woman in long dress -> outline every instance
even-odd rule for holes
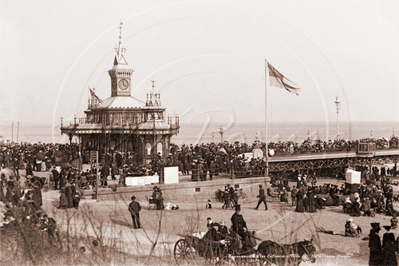
[[[388,231],[392,228],[390,227],[392,226],[384,226],[384,227],[387,231],[384,235],[383,238],[383,243],[382,247],[383,251],[384,264],[382,265],[393,265],[397,266],[397,259],[395,251],[397,246],[395,241],[395,237],[393,233]]]
[[[315,201],[314,195],[312,191],[310,189],[308,192],[307,198],[308,196],[308,212],[316,212]]]
[[[299,212],[304,212],[303,199],[303,194],[301,190],[298,190],[297,195],[296,194],[297,199],[296,210],[294,211]]]
[[[380,237],[378,234],[380,230],[379,223],[371,223],[372,227],[370,231],[369,245],[368,246],[370,250],[369,263],[369,265],[382,265],[383,259],[382,249]]]
[[[360,210],[360,199],[358,198],[356,198],[355,201],[352,206],[352,212],[351,216],[355,216],[359,217],[361,215]]]
[[[68,201],[66,195],[66,187],[62,187],[61,189],[60,198],[60,203],[59,208],[61,209],[68,208]]]
[[[387,198],[386,209],[386,215],[389,216],[397,215],[399,213],[394,209],[392,200],[388,200]]]

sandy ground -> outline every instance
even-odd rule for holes
[[[170,256],[173,252],[174,243],[180,238],[180,234],[206,231],[206,218],[211,217],[214,222],[224,221],[229,228],[231,224],[230,219],[235,211],[222,209],[222,203],[213,202],[213,209],[205,209],[205,202],[190,203],[184,202],[171,202],[178,205],[181,209],[173,211],[165,211],[147,210],[147,202],[140,202],[143,208],[140,214],[144,229],[135,230],[131,228],[131,218],[127,208],[128,202],[102,201],[98,202],[90,199],[82,200],[79,210],[71,209],[67,211],[56,208],[59,195],[58,191],[43,192],[43,207],[49,215],[55,218],[62,229],[66,229],[66,215],[72,216],[70,226],[77,232],[85,232],[95,237],[96,231],[100,225],[106,229],[103,233],[106,239],[110,240],[116,238],[124,241],[124,251],[133,254],[148,255],[152,246],[158,235],[158,240],[154,254]],[[381,226],[390,224],[391,217],[379,214],[374,217],[354,217],[354,222],[362,228],[363,232],[359,238],[350,238],[343,236],[345,222],[350,216],[342,212],[342,207],[328,207],[315,213],[296,213],[294,207],[289,204],[268,201],[268,211],[265,211],[263,204],[258,210],[254,210],[258,200],[254,198],[241,203],[242,213],[249,229],[257,232],[257,237],[264,240],[272,240],[279,243],[290,243],[313,238],[317,251],[317,259],[315,265],[368,265],[368,258],[369,254],[368,241],[361,240],[369,234],[370,223],[379,222]],[[317,232],[316,227],[320,227],[336,232],[336,236]],[[321,184],[326,182],[340,185],[343,181],[328,179],[321,179],[317,182]],[[89,216],[95,217],[95,226],[91,227],[84,226]],[[45,176],[47,172],[34,172],[39,176]],[[386,230],[382,229],[380,233],[381,239]],[[395,203],[395,208],[399,210],[399,203]],[[162,226],[158,233],[160,219]],[[300,265],[307,265],[312,263],[308,262]],[[22,170],[21,177],[25,176]],[[394,187],[397,192],[399,187]]]

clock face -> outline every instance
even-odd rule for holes
[[[118,84],[120,89],[122,90],[126,90],[128,88],[129,84],[128,80],[124,79],[120,80]]]

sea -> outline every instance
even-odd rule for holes
[[[221,130],[223,133],[223,141],[227,141],[230,143],[238,142],[251,144],[256,140],[264,142],[266,138],[266,126],[264,122],[239,123],[232,123],[230,124],[221,122],[203,123],[182,123],[178,134],[172,137],[171,142],[180,146],[183,144],[198,144],[214,142],[220,142],[222,138]],[[304,140],[308,138],[312,140],[332,140],[337,139],[338,128],[336,123],[316,122],[276,122],[267,124],[267,138],[269,142],[292,141],[300,143]],[[54,128],[49,124],[39,124],[11,122],[0,122],[0,134],[3,141],[7,141],[37,143],[68,143],[69,139],[66,135],[62,135],[59,126]],[[394,122],[339,122],[339,139],[354,140],[368,138],[390,138],[394,135],[399,136],[399,121]]]

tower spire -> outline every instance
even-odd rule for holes
[[[117,55],[118,53],[118,59],[120,59],[122,52],[122,33],[123,23],[124,22],[120,21],[120,24],[118,28],[119,28],[119,41]]]
[[[154,93],[155,84],[154,86],[155,82],[155,80],[153,80],[155,79],[151,80],[152,84],[152,93]]]
[[[126,51],[126,48],[123,47],[122,42],[122,35],[123,23],[121,20],[118,27],[119,29],[119,41],[117,47],[115,48],[116,52],[114,63],[114,66],[119,65],[127,65],[127,62],[123,55]]]

